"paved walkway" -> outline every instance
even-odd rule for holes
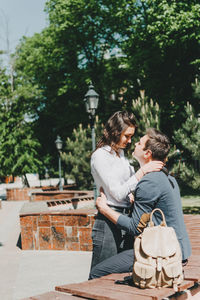
[[[88,276],[91,258],[91,252],[59,251],[23,251],[15,245],[17,244],[20,232],[19,219],[19,212],[22,206],[26,202],[20,201],[2,201],[2,209],[0,209],[0,300],[20,300],[27,297],[36,295],[53,290],[56,285],[79,282],[87,280]]]

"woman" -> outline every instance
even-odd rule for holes
[[[135,173],[134,169],[125,157],[123,149],[124,149],[131,143],[131,139],[135,132],[136,124],[135,118],[133,114],[126,111],[118,111],[111,116],[105,125],[103,135],[99,141],[96,148],[91,157],[91,171],[98,190],[102,187],[107,198],[107,204],[120,213],[129,214],[131,205],[133,201],[133,195],[132,195],[138,182],[147,172],[158,171],[163,167],[163,163],[159,161],[156,161],[149,163],[141,168]],[[92,231],[93,251],[91,269],[97,264],[109,257],[118,253],[125,248],[122,244],[123,238],[123,232],[104,216],[98,212]]]

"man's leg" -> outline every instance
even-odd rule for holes
[[[134,257],[133,249],[129,249],[131,250],[126,250],[107,259],[97,265],[93,268],[92,269],[89,276],[89,280],[92,279],[101,277],[109,274],[116,273],[125,273],[130,271],[131,272],[133,267],[133,263]]]

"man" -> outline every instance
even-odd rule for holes
[[[145,175],[138,183],[135,192],[135,198],[133,211],[131,217],[123,215],[113,210],[106,203],[106,198],[103,192],[101,192],[101,197],[98,197],[96,203],[98,210],[118,227],[124,230],[130,235],[135,236],[141,233],[148,223],[150,214],[154,208],[160,208],[164,213],[167,225],[174,228],[181,247],[183,263],[185,263],[191,254],[191,250],[190,243],[184,222],[179,188],[175,178],[169,175],[167,171],[164,169],[159,172],[152,172]],[[162,133],[151,127],[135,146],[134,156],[138,161],[141,168],[150,161],[157,160],[165,162],[170,149],[169,139]],[[91,270],[89,278],[90,279],[96,278],[113,273],[122,273],[132,271],[134,257],[133,252],[133,248],[122,252],[107,259],[97,265]],[[161,221],[161,217],[158,211],[153,216],[154,225],[159,225]]]

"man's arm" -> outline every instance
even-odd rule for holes
[[[105,154],[105,150],[100,152],[94,152],[91,159],[91,172],[95,180],[95,177],[99,178],[100,182],[104,187],[106,192],[108,192],[114,197],[116,201],[121,202],[121,200],[126,198],[128,194],[134,191],[139,181],[143,176],[149,172],[155,171],[159,171],[163,166],[163,162],[159,161],[152,161],[148,163],[137,171],[137,173],[133,173],[133,168],[131,172],[132,176],[125,182],[121,184],[118,171],[112,166],[113,160],[111,164],[109,157]]]
[[[151,176],[146,175],[138,184],[136,188],[135,195],[135,200],[133,209],[131,217],[128,217],[124,215],[120,215],[116,223],[117,227],[123,229],[131,235],[136,235],[140,234],[147,225],[149,221],[150,215],[150,214],[155,207],[156,204],[161,195],[159,187],[156,181],[152,180]]]
[[[101,196],[96,199],[96,205],[100,213],[102,214],[111,221],[115,224],[116,224],[120,215],[121,214],[113,210],[107,204],[107,199],[104,193],[101,190],[100,195]]]
[[[152,180],[145,176],[138,184],[135,194],[135,199],[133,211],[131,217],[126,216],[118,213],[110,208],[106,203],[106,199],[105,195],[101,191],[101,197],[98,197],[96,204],[99,211],[120,228],[126,231],[132,235],[137,235],[141,233],[146,226],[149,220],[149,216],[155,205],[160,196],[159,188]]]

